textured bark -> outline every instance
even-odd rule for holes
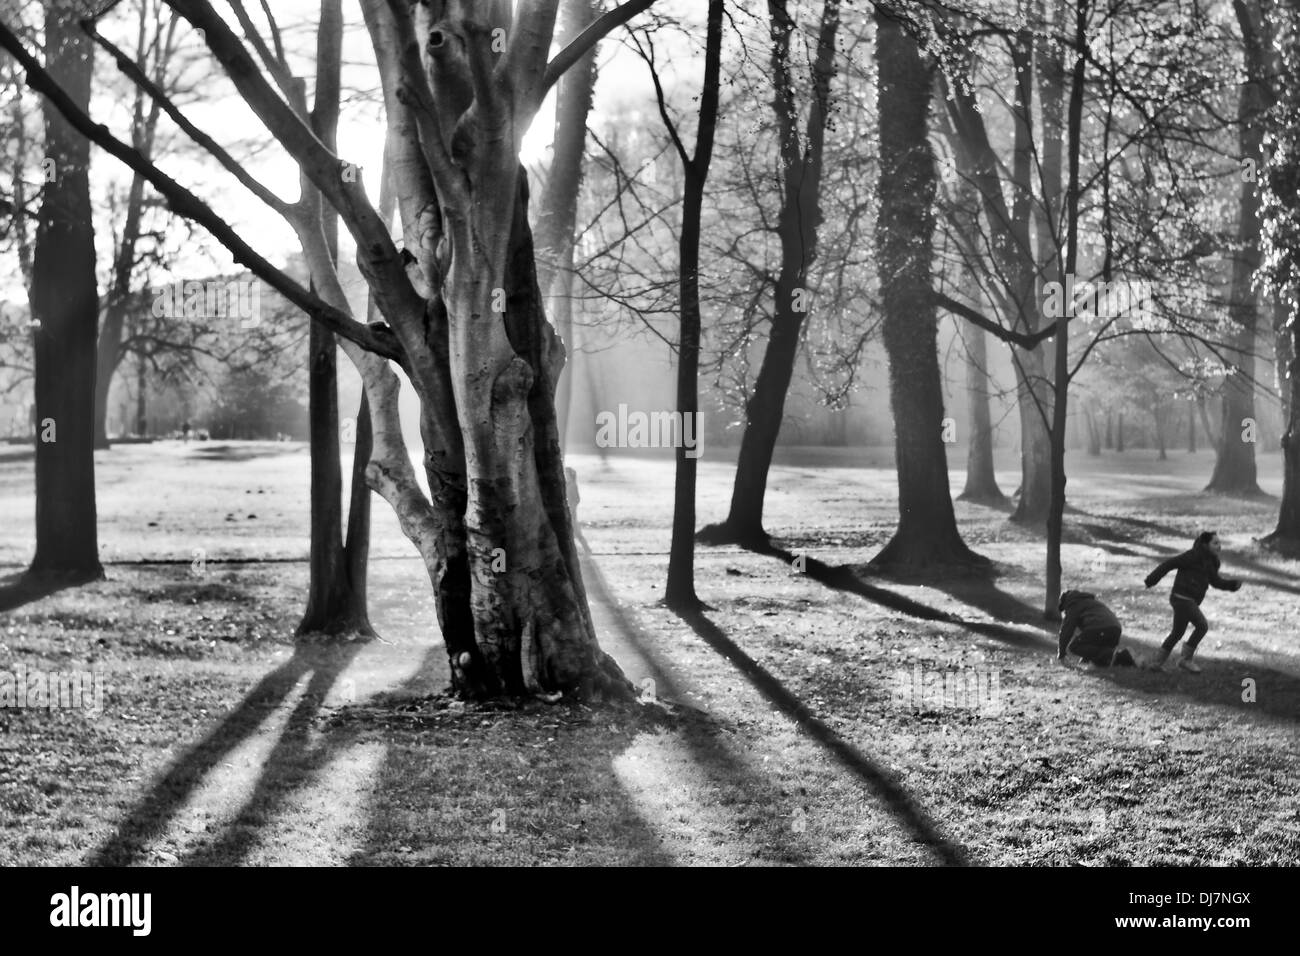
[[[899,525],[893,537],[871,563],[875,569],[920,570],[936,564],[969,564],[983,561],[964,544],[957,529],[949,486],[945,447],[942,439],[943,401],[937,350],[937,322],[932,287],[933,203],[935,191],[934,163],[928,137],[932,71],[922,58],[916,43],[892,17],[876,14],[877,108],[880,150],[879,209],[875,238],[880,280],[883,342],[889,359],[891,408],[893,413],[899,498]]]
[[[90,145],[48,99],[43,103],[46,157],[54,162],[54,180],[46,183],[37,223],[30,301],[35,327],[36,481],[36,551],[28,576],[88,580],[104,575],[98,556],[94,464],[94,392],[98,309],[93,222],[89,183]],[[51,2],[45,10],[46,69],[79,108],[88,108],[93,70],[93,47],[65,3]]]
[[[762,520],[768,477],[807,310],[796,297],[802,298],[817,251],[817,231],[821,224],[820,191],[822,175],[824,138],[830,111],[830,86],[835,74],[835,41],[840,21],[840,0],[824,0],[812,73],[814,95],[801,142],[790,65],[790,46],[794,23],[783,0],[773,0],[768,4],[772,36],[773,106],[779,133],[782,203],[776,228],[781,248],[781,265],[774,284],[773,316],[769,336],[748,405],[728,516],[724,522],[701,530],[700,539],[712,543],[734,543],[761,549],[769,544]]]

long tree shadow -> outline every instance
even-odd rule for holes
[[[686,611],[677,614],[701,638],[745,675],[760,694],[793,720],[847,769],[867,785],[917,841],[930,848],[944,865],[969,866],[966,850],[943,835],[937,824],[902,785],[857,748],[838,735],[769,672],[740,648],[715,624],[702,613]]]
[[[127,865],[138,860],[150,842],[165,832],[168,825],[221,760],[254,734],[284,701],[307,673],[313,674],[308,693],[295,713],[301,723],[304,707],[319,707],[320,699],[359,650],[360,643],[321,646],[297,645],[291,658],[263,677],[244,699],[201,740],[186,750],[159,776],[110,837],[87,858],[86,866]]]
[[[938,575],[924,582],[992,615],[1021,621],[1027,626],[1015,627],[993,622],[972,620],[931,606],[864,580],[858,569],[851,565],[832,566],[806,555],[796,555],[772,544],[762,553],[777,557],[788,565],[800,557],[804,575],[825,586],[863,597],[881,606],[923,620],[956,625],[970,631],[1022,649],[1034,649],[1044,641],[1047,624],[1033,620],[1033,608],[1014,596],[997,588],[988,577],[976,576],[961,582]]]
[[[672,663],[656,651],[652,637],[615,598],[599,566],[592,560],[585,560],[582,574],[589,594],[611,619],[623,640],[636,652],[653,682],[654,696],[671,704],[688,708],[685,690],[671,673]],[[762,799],[770,803],[782,799],[771,783],[755,774],[750,767],[714,735],[707,733],[708,714],[701,714],[695,725],[680,735],[695,763],[704,768],[713,768],[718,779],[735,784],[741,782],[748,797]],[[806,848],[782,830],[772,835],[780,841],[778,849],[786,862],[807,861]]]
[[[314,658],[307,687],[289,717],[278,739],[265,759],[251,794],[217,839],[191,852],[181,863],[192,866],[231,865],[241,862],[255,844],[263,828],[290,793],[310,782],[345,744],[351,735],[337,731],[327,738],[316,739],[315,724],[328,693],[362,646],[359,641],[333,646]]]

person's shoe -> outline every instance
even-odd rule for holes
[[[1112,659],[1112,666],[1127,667],[1135,666],[1135,660],[1127,648],[1116,650]]]
[[[1179,661],[1178,666],[1182,669],[1194,674],[1198,674],[1202,672],[1202,668],[1197,665],[1193,660],[1194,654],[1194,650],[1189,651],[1185,649]]]
[[[1170,654],[1170,650],[1160,647],[1156,652],[1146,663],[1147,668],[1153,670],[1161,670],[1164,666],[1168,659]]]

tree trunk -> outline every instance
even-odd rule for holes
[[[35,327],[34,370],[37,439],[35,449],[36,509],[36,551],[28,576],[83,581],[104,576],[98,556],[94,463],[95,375],[98,303],[93,222],[89,183],[90,145],[49,100],[43,101],[46,157],[54,163],[55,175],[45,187],[37,224],[30,302]],[[93,46],[65,2],[47,4],[45,22],[47,70],[79,108],[88,109],[93,71]]]
[[[892,16],[876,13],[876,46],[880,168],[878,193],[880,204],[875,233],[876,259],[879,267],[883,341],[889,359],[891,408],[893,413],[899,500],[899,525],[893,537],[869,564],[873,569],[917,571],[939,564],[971,564],[984,561],[966,546],[956,527],[943,440],[943,398],[937,350],[937,324],[932,285],[935,173],[928,133],[932,72],[922,58],[917,44]]]
[[[137,435],[142,438],[147,436],[147,389],[148,385],[147,372],[147,357],[142,353],[137,353],[136,372],[136,392],[135,431]]]
[[[1214,471],[1205,491],[1248,497],[1262,494],[1257,482],[1255,442],[1242,439],[1243,430],[1256,416],[1254,399],[1256,330],[1258,323],[1258,302],[1252,282],[1261,263],[1260,242],[1260,184],[1242,177],[1239,194],[1236,250],[1233,258],[1228,318],[1233,324],[1230,351],[1236,354],[1224,384],[1222,424]],[[1242,34],[1245,81],[1238,97],[1237,123],[1240,155],[1252,159],[1262,168],[1265,115],[1272,100],[1269,90],[1269,51],[1265,49],[1256,4],[1234,3]]]
[[[1162,403],[1157,403],[1153,409],[1153,420],[1158,451],[1158,460],[1167,460],[1167,454],[1165,428],[1165,418],[1168,411]]]
[[[973,326],[966,329],[967,363],[966,368],[967,388],[970,404],[970,434],[968,451],[966,484],[959,498],[985,504],[1001,504],[1006,500],[998,485],[995,472],[993,449],[993,429],[991,420],[986,332]]]
[[[840,0],[824,0],[813,74],[814,95],[801,146],[790,66],[790,43],[795,24],[782,0],[768,3],[772,24],[773,105],[779,132],[781,159],[779,167],[784,199],[776,228],[781,246],[781,266],[775,282],[773,320],[753,392],[746,406],[746,424],[737,461],[735,481],[727,520],[701,530],[699,539],[711,543],[736,543],[749,548],[765,548],[770,543],[762,522],[767,481],[807,310],[808,278],[816,256],[817,231],[821,222],[820,195],[825,130],[830,113],[829,92],[835,72],[835,40],[839,25]]]
[[[1187,409],[1187,432],[1188,454],[1195,454],[1197,450],[1196,413],[1195,403],[1194,399],[1189,399]]]
[[[1300,357],[1300,317],[1291,316],[1286,377],[1287,428],[1281,440],[1283,459],[1284,480],[1277,524],[1274,531],[1260,541],[1266,546],[1292,555],[1300,553]]]
[[[1125,452],[1124,431],[1124,415],[1123,411],[1119,411],[1116,417],[1115,450],[1119,453]]]
[[[1052,493],[1047,525],[1046,584],[1044,602],[1044,618],[1054,621],[1060,619],[1059,598],[1062,588],[1062,544],[1067,482],[1064,441],[1069,385],[1069,322],[1059,321],[1055,327],[1053,388],[1054,392],[1053,423],[1051,430]],[[1062,216],[1066,226],[1065,259],[1060,280],[1064,283],[1066,276],[1074,274],[1078,262],[1079,172],[1082,120],[1087,61],[1087,45],[1086,34],[1089,12],[1088,0],[1076,0],[1074,35],[1074,58],[1067,115],[1068,172]]]
[[[374,630],[369,621],[365,589],[368,558],[369,516],[369,490],[356,482],[370,456],[369,406],[363,397],[356,424],[356,436],[347,541],[343,537],[342,486],[336,336],[318,323],[312,323],[309,332],[309,425],[311,468],[310,499],[311,529],[308,595],[305,611],[296,629],[296,636],[319,633],[334,636],[374,637]],[[336,150],[339,112],[342,27],[341,0],[322,0],[317,42],[315,101],[309,119],[316,136],[331,150]],[[326,205],[308,179],[303,176],[301,212],[313,233],[303,245],[323,239],[332,271],[337,265],[338,214]],[[392,199],[381,194],[381,210],[387,205],[387,221],[391,221]],[[296,105],[306,113],[305,94]]]
[[[704,193],[711,161],[718,114],[724,0],[709,0],[704,77],[701,94],[694,156],[681,155],[684,167],[684,194],[679,249],[680,332],[678,354],[677,409],[681,417],[682,435],[689,425],[696,444],[691,450],[681,441],[675,451],[676,462],[672,532],[665,595],[667,605],[678,610],[691,610],[700,607],[694,584],[695,503],[700,438],[698,372],[701,331],[701,311],[699,289],[701,223]]]
[[[587,123],[594,97],[597,46],[593,47],[559,80],[550,170],[537,217],[536,244],[539,252],[537,266],[539,286],[546,294],[546,304],[570,359],[559,375],[556,397],[558,428],[562,447],[566,444],[572,393],[574,342],[573,309],[575,230],[579,193],[584,172]],[[599,13],[599,4],[590,0],[567,0],[562,10],[559,46],[567,45],[594,22]]]
[[[1100,456],[1101,452],[1101,436],[1095,415],[1085,406],[1082,411],[1085,418],[1087,437],[1087,454],[1092,457]]]

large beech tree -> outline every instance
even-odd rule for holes
[[[335,333],[361,374],[372,417],[373,449],[366,480],[390,504],[428,569],[455,687],[465,695],[628,695],[632,686],[597,643],[575,549],[556,425],[553,387],[565,356],[542,308],[528,218],[528,183],[518,158],[521,142],[547,91],[599,38],[650,5],[648,0],[633,0],[609,11],[549,60],[558,0],[518,3],[366,1],[361,3],[387,112],[385,155],[401,220],[401,249],[366,195],[364,184],[300,116],[266,64],[267,47],[245,23],[246,44],[206,0],[169,0],[195,28],[249,106],[335,212],[355,243],[357,263],[384,321],[364,324],[353,318],[324,242],[307,243],[312,290],[275,268],[202,201],[92,121],[3,26],[0,43],[20,59],[34,85],[86,136],[145,175],[178,213],[204,225],[239,261]],[[400,428],[397,365],[419,398],[428,495],[419,484]],[[275,209],[285,204],[213,143],[212,154],[239,182]]]

